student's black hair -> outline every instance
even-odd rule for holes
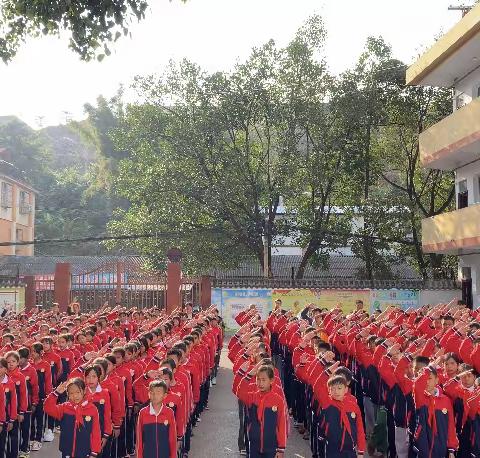
[[[134,353],[137,351],[137,346],[132,342],[128,342],[124,347],[125,351],[133,354]]]
[[[329,378],[327,382],[327,386],[330,387],[336,385],[343,385],[347,387],[348,387],[348,383],[344,376],[342,375],[333,375],[333,376]]]
[[[56,335],[58,334],[58,330],[55,328],[50,328],[49,330],[49,334],[52,335]]]
[[[34,352],[38,354],[41,354],[43,351],[43,344],[40,342],[34,342],[31,347]]]
[[[173,378],[173,373],[171,369],[167,367],[161,367],[160,370],[161,374],[164,375],[168,375],[170,382]]]
[[[448,359],[452,359],[458,364],[460,364],[462,361],[460,357],[455,353],[453,352],[449,352],[444,355],[444,359],[445,363]]]
[[[175,345],[171,348],[175,349],[177,348],[180,349],[184,354],[187,350],[186,344],[182,341],[175,343]]]
[[[343,377],[344,377],[347,382],[348,385],[350,385],[353,379],[353,377],[352,373],[348,368],[344,366],[341,366],[337,368],[334,373],[335,376],[339,375]]]
[[[453,316],[449,315],[445,315],[441,317],[442,321],[448,320],[453,322],[454,324],[455,322],[455,318]]]
[[[41,340],[42,343],[46,342],[50,344],[51,345],[53,345],[53,339],[51,337],[47,336],[46,337],[42,337]]]
[[[319,350],[331,351],[331,347],[330,344],[321,340],[315,345],[317,346]]]
[[[144,334],[144,337],[149,340],[153,340],[154,336],[153,333],[149,332],[148,332]]]
[[[262,372],[266,373],[268,378],[271,380],[275,379],[274,378],[274,370],[273,366],[265,365],[260,366],[260,367],[257,372],[257,375],[261,373]]]
[[[30,356],[30,349],[26,347],[21,347],[18,351],[18,353],[21,358],[28,359]]]
[[[181,351],[177,349],[172,348],[166,353],[167,357],[170,356],[174,355],[179,359],[180,359],[182,355]]]
[[[105,359],[111,363],[115,366],[116,364],[116,359],[114,355],[110,353],[105,355],[104,354]]]
[[[100,380],[102,374],[102,370],[100,366],[95,364],[94,364],[86,367],[84,371],[84,376],[86,377],[89,373],[93,371],[98,376],[96,377]]]
[[[69,379],[66,387],[67,391],[70,386],[73,385],[77,386],[81,391],[85,392],[86,388],[86,386],[84,380],[78,377],[74,377],[76,378]]]
[[[122,358],[126,357],[125,356],[125,351],[124,347],[114,347],[112,350],[112,352],[113,354],[118,353],[122,355]]]
[[[108,373],[107,372],[108,366],[108,361],[106,358],[102,357],[99,357],[94,359],[93,363],[102,367],[104,374]]]
[[[168,388],[166,383],[162,380],[155,380],[149,383],[149,391],[153,391],[153,389],[157,388],[161,388],[164,390],[164,394],[168,392]]]
[[[262,361],[261,361],[263,366],[269,366],[274,367],[273,361],[268,355],[267,357],[262,359]]]
[[[12,342],[16,339],[15,338],[12,334],[8,333],[6,335],[5,333],[2,337],[3,339],[6,338],[10,339],[11,343]]]
[[[270,358],[270,355],[267,353],[263,353],[263,352],[258,355],[261,360],[262,358],[262,360]]]
[[[167,358],[162,361],[160,365],[162,366],[166,365],[170,366],[170,367],[172,371],[177,368],[175,361],[173,359]]]
[[[8,367],[8,365],[5,357],[1,357],[0,360],[0,366],[1,366],[7,369]]]
[[[430,359],[429,358],[424,356],[419,355],[415,357],[414,360],[413,360],[415,364],[421,364],[427,366],[429,365],[430,361]]]
[[[138,338],[139,342],[144,346],[147,352],[150,346],[148,341],[146,337],[144,336],[142,336]]]
[[[468,372],[472,373],[475,377],[478,377],[479,374],[478,373],[474,368],[473,366],[466,363],[463,363],[459,365],[459,373]]]
[[[5,359],[9,358],[10,357],[14,357],[18,362],[20,358],[20,357],[19,353],[16,351],[9,351],[4,355]]]

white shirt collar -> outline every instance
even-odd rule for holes
[[[2,380],[2,384],[4,384],[8,382],[8,377],[6,374]]]
[[[160,415],[161,411],[162,413],[163,407],[163,403],[162,405],[157,415],[157,413],[156,413],[154,408],[151,402],[150,404],[149,413],[152,415],[156,416]]]

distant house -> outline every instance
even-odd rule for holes
[[[0,148],[0,242],[12,242],[33,240],[34,236],[35,212],[35,200],[37,192],[22,179],[22,174],[18,169],[5,159],[9,157],[8,152],[4,149]],[[0,255],[10,256],[14,255],[27,256],[33,256],[34,245],[12,245],[10,246],[0,246]]]

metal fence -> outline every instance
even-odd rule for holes
[[[36,275],[34,279],[35,291],[35,303],[47,308],[51,307],[51,306],[54,301],[54,277],[53,273],[48,275]]]
[[[106,302],[111,305],[119,303],[127,307],[135,306],[139,308],[159,307],[164,308],[166,301],[166,275],[162,272],[149,272],[137,264],[123,263],[118,262],[107,264],[93,271],[72,275],[71,288],[71,300],[80,303],[82,311],[96,310]]]

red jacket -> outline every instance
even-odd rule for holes
[[[138,458],[144,458],[144,448],[147,446],[150,452],[148,455],[150,457],[154,456],[160,458],[159,450],[167,451],[169,458],[177,458],[177,437],[175,417],[172,410],[163,404],[158,414],[155,413],[150,404],[140,410],[137,423],[137,454]],[[153,456],[151,452],[153,448]]]
[[[30,411],[32,406],[36,406],[39,401],[39,388],[38,377],[37,372],[35,368],[32,364],[28,363],[24,368],[21,368],[21,372],[24,376],[26,381],[29,403],[28,410]]]

